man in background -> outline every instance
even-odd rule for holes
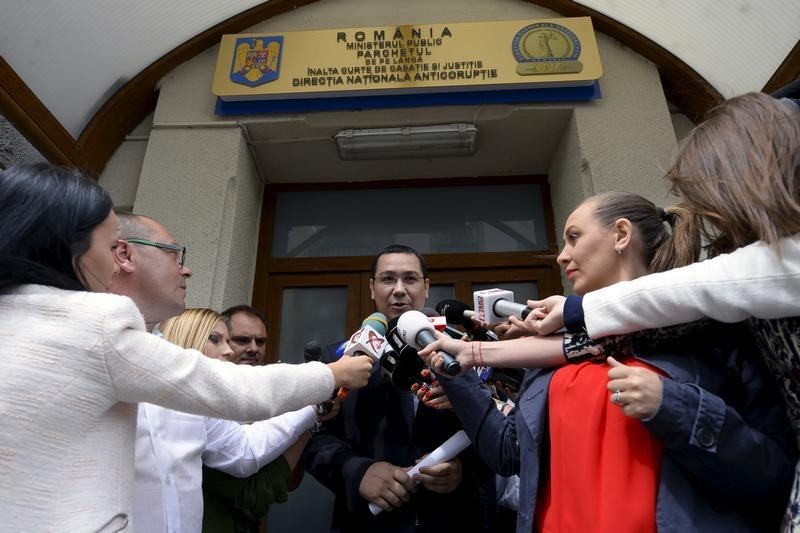
[[[248,305],[238,305],[221,312],[230,333],[230,346],[234,353],[229,360],[237,364],[258,365],[263,365],[267,363],[266,356],[267,328],[266,321],[260,312]]]

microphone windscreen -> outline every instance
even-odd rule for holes
[[[371,326],[375,331],[381,335],[385,335],[388,329],[386,317],[383,313],[375,312],[366,317],[362,323],[362,327],[365,326]]]
[[[439,313],[434,309],[430,307],[424,307],[419,311],[421,312],[427,317],[437,317],[442,315]]]
[[[306,343],[304,350],[304,361],[308,362],[315,361],[319,361],[321,357],[322,349],[320,343],[315,340],[311,340]]]
[[[465,304],[457,300],[443,300],[436,305],[436,310],[447,319],[447,322],[451,324],[461,325],[470,330],[476,325],[470,318],[464,315],[464,311],[471,311],[471,308]]]

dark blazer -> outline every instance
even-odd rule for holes
[[[359,495],[358,488],[365,472],[374,462],[385,461],[400,467],[409,467],[415,464],[415,460],[434,449],[461,428],[457,418],[449,411],[438,411],[419,404],[414,416],[412,393],[399,391],[385,383],[376,364],[368,386],[349,393],[338,416],[313,436],[305,450],[302,460],[307,471],[336,495],[331,531],[354,532],[403,532],[426,531],[441,533],[445,531],[481,531],[481,512],[478,500],[478,476],[475,456],[461,455],[463,471],[461,484],[453,493],[443,495],[432,493],[419,484],[410,503],[399,509],[374,516],[369,512],[366,501]],[[324,348],[321,361],[326,363],[335,360],[338,343]]]
[[[714,323],[691,336],[648,342],[645,335],[631,341],[634,356],[666,372],[663,400],[658,414],[643,423],[664,445],[657,499],[656,520],[659,533],[776,531],[789,493],[797,452],[777,387],[760,359],[754,353],[752,342],[741,326]],[[515,411],[506,417],[499,413],[472,373],[452,380],[441,380],[456,411],[479,454],[494,471],[505,475],[518,472],[521,478],[517,532],[534,532],[538,483],[542,469],[547,468],[548,454],[547,404],[549,383],[554,370],[527,370]]]

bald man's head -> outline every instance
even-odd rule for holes
[[[181,264],[182,252],[172,249],[178,244],[166,228],[154,219],[139,215],[124,214],[119,216],[120,222],[120,244],[115,255],[121,271],[111,283],[111,292],[130,297],[137,304],[149,327],[183,312],[185,307],[186,279],[191,276],[191,269]]]

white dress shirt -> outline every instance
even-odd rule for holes
[[[278,457],[305,431],[316,423],[316,414],[311,406],[263,421],[244,425],[234,422],[184,413],[145,403],[139,404],[135,449],[134,521],[138,531],[150,533],[185,533],[201,531],[203,511],[202,484],[202,464],[207,465],[237,477],[248,477]]]

